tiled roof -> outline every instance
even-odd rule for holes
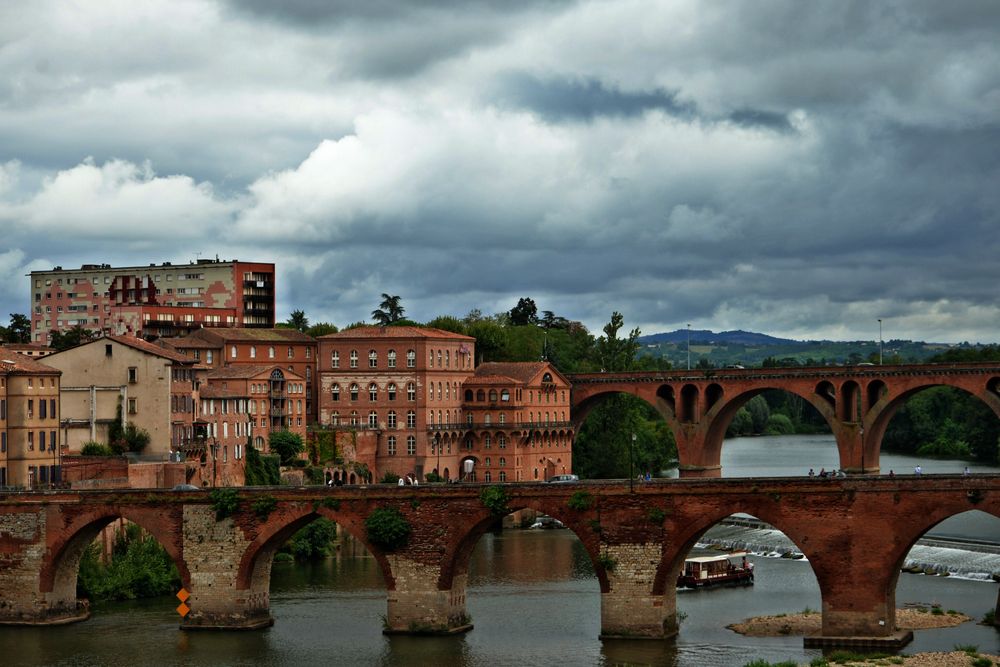
[[[197,340],[204,340],[223,343],[236,341],[253,342],[315,343],[315,339],[308,335],[291,328],[246,328],[224,327],[201,328],[190,334],[184,339],[176,341],[174,345],[192,347],[191,343]]]
[[[418,338],[439,340],[444,339],[468,341],[474,341],[474,338],[464,335],[439,329],[409,326],[390,326],[386,327],[374,326],[366,326],[346,330],[321,336],[320,339],[341,339],[345,340],[358,339],[407,339]]]
[[[472,386],[510,385],[519,383],[516,380],[508,376],[498,375],[482,375],[477,374],[465,380],[463,386],[469,387]]]
[[[97,339],[94,343],[99,343],[105,339],[112,340],[121,344],[143,352],[165,358],[175,362],[193,365],[195,360],[180,353],[175,351],[133,336],[108,335],[102,339]]]
[[[156,343],[168,349],[178,350],[185,349],[213,349],[222,347],[222,341],[213,341],[204,339],[193,335],[182,337],[159,338]]]
[[[19,374],[47,374],[60,375],[62,371],[42,363],[28,356],[6,350],[0,350],[0,370],[6,373]]]
[[[475,372],[475,377],[497,375],[513,378],[519,382],[527,384],[545,368],[550,368],[554,374],[555,370],[546,362],[487,362],[479,365]]]
[[[214,380],[229,379],[251,379],[263,374],[269,375],[275,368],[280,369],[286,378],[296,380],[303,379],[303,377],[276,364],[263,364],[259,365],[251,364],[233,364],[228,366],[215,369],[207,374],[206,379],[210,381]]]
[[[249,391],[245,388],[240,389],[236,388],[224,388],[218,384],[204,384],[199,390],[199,397],[203,399],[208,398],[243,398],[250,395]]]

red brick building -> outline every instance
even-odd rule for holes
[[[199,418],[208,424],[208,436],[210,440],[238,451],[237,446],[250,442],[261,452],[268,452],[268,436],[274,431],[289,430],[305,439],[307,431],[306,390],[304,377],[275,364],[234,364],[212,370],[207,375],[200,393],[201,405]]]
[[[319,337],[319,424],[337,433],[338,450],[348,459],[365,463],[379,480],[386,472],[404,476],[411,473],[421,479],[434,470],[444,478],[489,481],[545,480],[553,475],[572,471],[573,430],[569,422],[569,382],[547,362],[486,364],[474,369],[474,338],[441,330],[412,327],[361,327]]]
[[[293,411],[287,415],[293,422],[287,426],[296,431],[315,421],[317,417],[317,341],[311,337],[294,329],[284,328],[213,328],[197,330],[182,338],[159,339],[158,344],[185,355],[211,371],[236,365],[252,367],[270,372],[277,366],[288,376],[285,380],[303,384],[303,392],[295,396],[296,401],[303,400],[303,411]],[[268,420],[268,431],[261,434],[265,437],[272,428]]]
[[[174,265],[168,262],[132,267],[113,267],[108,264],[87,264],[78,269],[55,268],[48,271],[34,271],[30,275],[32,342],[47,343],[52,331],[64,331],[76,326],[109,334],[124,334],[149,337],[180,335],[202,327],[274,327],[275,318],[274,264],[268,263],[198,259],[195,263]]]
[[[58,439],[60,418],[59,399],[61,371],[25,356],[5,351],[0,356],[0,488],[8,486],[34,488],[60,482],[61,451]]]

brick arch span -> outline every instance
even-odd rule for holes
[[[864,436],[864,456],[873,461],[878,461],[884,436],[892,417],[914,396],[924,390],[944,386],[959,390],[978,399],[993,411],[996,416],[1000,419],[1000,377],[982,377],[979,382],[969,383],[966,378],[959,378],[964,382],[933,381],[922,383],[915,383],[901,391],[893,393],[883,386],[877,397],[870,390],[867,394],[871,403],[862,421]]]
[[[620,386],[602,391],[590,392],[581,402],[572,404],[571,415],[574,430],[578,432],[586,418],[593,409],[610,398],[620,394],[625,394],[635,396],[651,405],[656,411],[668,424],[674,432],[679,423],[675,413],[674,403],[668,398],[669,393],[659,394],[660,385],[641,385],[635,388]],[[670,389],[669,385],[662,385],[666,391]]]
[[[754,398],[768,391],[783,391],[801,398],[816,409],[830,428],[836,439],[841,462],[849,460],[850,439],[845,437],[836,413],[835,402],[823,394],[829,388],[821,382],[811,393],[798,386],[763,386],[747,390],[731,396],[721,395],[704,415],[705,428],[703,437],[700,441],[700,459],[689,461],[698,465],[710,467],[721,467],[721,453],[726,431],[738,411]],[[694,452],[688,452],[688,459],[695,459]],[[680,464],[686,463],[680,456],[680,447],[678,447]]]
[[[820,580],[822,569],[817,571],[816,564],[820,563],[823,555],[822,546],[810,544],[808,527],[801,526],[785,514],[779,500],[769,497],[754,501],[738,500],[720,503],[708,512],[699,512],[697,516],[685,516],[667,520],[667,532],[671,537],[658,565],[652,591],[654,595],[664,595],[675,600],[676,592],[675,584],[687,555],[707,531],[731,515],[738,513],[748,514],[771,525],[784,533],[807,559],[822,591],[824,582]],[[677,604],[674,600],[671,609]]]
[[[388,590],[395,589],[395,581],[385,553],[368,541],[362,517],[348,511],[343,512],[322,506],[316,507],[297,503],[291,506],[283,504],[262,523],[252,522],[243,529],[253,538],[244,551],[236,573],[236,589],[249,591],[266,602],[269,598],[269,588],[271,569],[275,553],[294,533],[318,518],[326,518],[336,523],[367,548],[379,565]]]
[[[582,543],[592,563],[602,593],[607,593],[610,589],[608,575],[599,560],[600,548],[600,538],[591,527],[590,522],[594,515],[590,512],[579,512],[567,508],[564,500],[542,498],[531,500],[512,499],[509,505],[512,512],[527,509],[534,510],[552,517],[562,522]],[[447,546],[441,557],[441,569],[438,585],[438,590],[450,590],[456,577],[463,577],[467,575],[472,553],[476,545],[485,533],[499,520],[484,508],[476,513],[467,515],[456,540]]]
[[[39,591],[49,596],[49,607],[69,610],[76,609],[76,591],[80,562],[85,550],[103,529],[119,518],[124,519],[139,526],[153,537],[166,551],[177,568],[184,586],[190,586],[191,575],[183,556],[182,537],[178,528],[183,522],[181,505],[165,507],[88,505],[84,511],[72,514],[69,520],[58,526],[55,539],[48,545],[47,554],[39,573]],[[66,515],[61,512],[57,518],[65,520]]]

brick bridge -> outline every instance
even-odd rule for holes
[[[484,485],[461,485],[406,487],[380,485],[365,487],[240,488],[238,511],[218,521],[207,492],[125,491],[46,492],[0,495],[0,623],[40,625],[82,621],[88,613],[75,596],[82,551],[107,524],[122,517],[141,526],[163,545],[178,567],[192,611],[181,623],[182,628],[252,629],[270,625],[269,586],[273,556],[292,533],[319,516],[331,519],[367,546],[380,566],[387,588],[387,632],[455,632],[470,629],[465,611],[467,574],[473,546],[496,521],[479,497]],[[630,486],[622,482],[504,485],[511,509],[532,508],[562,520],[581,540],[592,561],[600,587],[602,637],[669,637],[677,632],[675,581],[688,551],[709,528],[734,512],[748,513],[781,529],[808,558],[822,594],[822,641],[851,637],[888,641],[894,637],[896,579],[910,549],[922,534],[947,517],[975,508],[1000,517],[1000,475],[962,476],[809,478],[707,479],[666,480]],[[364,519],[377,507],[395,507],[409,520],[413,531],[406,546],[390,553],[367,540]],[[274,498],[276,507],[263,519],[253,512],[253,501],[263,496]],[[569,499],[582,490],[591,502],[571,510]],[[502,622],[488,617],[479,623]]]
[[[979,398],[1000,417],[1000,364],[993,363],[947,364],[797,368],[734,369],[578,374],[568,376],[572,384],[571,416],[578,429],[594,405],[617,393],[633,394],[651,404],[668,423],[676,439],[681,477],[717,477],[721,475],[721,449],[726,430],[738,410],[752,398],[767,390],[783,390],[800,397],[816,408],[829,425],[836,439],[842,469],[851,473],[879,473],[879,456],[882,439],[891,417],[915,393],[934,386],[948,386],[960,389]]]

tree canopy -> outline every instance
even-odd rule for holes
[[[376,323],[382,326],[387,326],[398,322],[403,319],[405,313],[405,309],[401,304],[401,297],[397,295],[390,295],[384,292],[378,309],[372,311],[372,316]]]

